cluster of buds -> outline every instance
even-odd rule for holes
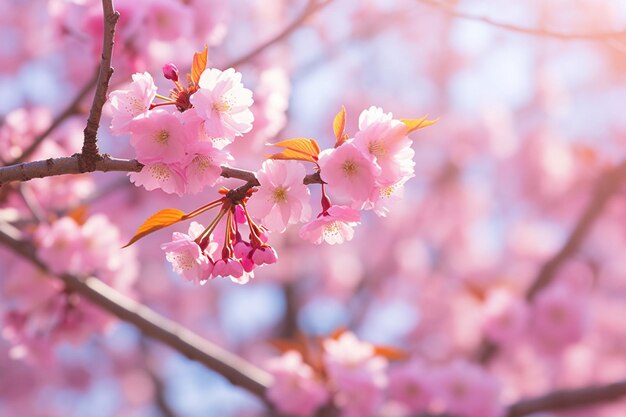
[[[217,216],[205,227],[196,222],[192,222],[187,234],[174,232],[171,241],[160,246],[166,252],[166,259],[172,264],[174,271],[190,281],[205,284],[207,280],[219,277],[229,277],[235,282],[242,284],[247,283],[254,275],[254,269],[258,266],[276,263],[277,253],[267,242],[267,231],[263,226],[256,224],[250,216],[246,207],[246,201],[255,190],[249,189],[245,191],[245,197],[241,199],[235,197],[238,191],[223,188],[219,191],[225,196],[188,214],[186,218],[193,217],[208,210],[219,207]],[[244,224],[248,228],[248,240],[244,239],[241,228]],[[224,239],[215,238],[217,234]],[[219,229],[223,234],[217,233]]]

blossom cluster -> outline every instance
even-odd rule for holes
[[[357,133],[351,138],[345,131],[346,114],[343,108],[335,118],[333,128],[336,139],[334,147],[321,151],[315,139],[295,138],[271,144],[284,150],[269,156],[256,175],[256,186],[224,193],[225,197],[204,207],[221,207],[218,215],[206,228],[195,222],[186,233],[174,233],[172,241],[162,246],[175,271],[188,280],[203,283],[216,276],[229,276],[239,283],[247,282],[256,266],[276,262],[276,252],[267,243],[267,231],[283,233],[288,225],[306,222],[300,229],[300,237],[314,243],[339,244],[352,239],[355,227],[360,221],[360,210],[371,210],[384,217],[401,193],[404,183],[414,175],[414,153],[408,133],[435,122],[423,119],[399,120],[377,107],[371,107],[360,114]],[[168,193],[198,192],[206,186],[214,186],[222,174],[222,168],[231,158],[226,146],[252,129],[252,92],[242,85],[241,74],[232,69],[206,68],[206,50],[195,55],[186,87],[179,81],[179,71],[173,63],[163,66],[163,76],[175,84],[168,97],[159,95],[150,73],[135,74],[129,89],[112,92],[109,97],[112,113],[111,130],[116,134],[129,134],[138,159],[144,166],[140,172],[129,174],[133,182],[150,190],[159,188]],[[316,217],[311,219],[310,193],[303,181],[307,176],[303,163],[312,163],[316,180],[321,186],[321,208]],[[205,208],[170,219],[168,209],[163,216],[155,215],[141,227],[136,237],[205,212]],[[246,223],[250,231],[250,241],[242,241],[238,228],[239,223]],[[213,233],[219,226],[225,231],[223,240],[213,238]],[[245,191],[245,196],[232,197]],[[331,195],[339,204],[331,203]],[[163,101],[155,104],[155,97]]]
[[[111,129],[114,134],[131,134],[131,143],[136,153],[136,159],[145,165],[140,172],[129,174],[132,182],[149,190],[160,188],[167,193],[183,194],[200,192],[204,187],[214,185],[220,176],[221,168],[232,158],[225,147],[237,137],[251,130],[253,115],[249,108],[253,103],[251,91],[243,87],[240,74],[231,69],[223,71],[214,68],[204,70],[195,85],[192,81],[185,89],[178,79],[178,71],[172,63],[164,66],[164,74],[175,83],[169,97],[157,95],[157,88],[151,75],[147,72],[134,74],[132,82],[127,90],[113,91],[109,96],[112,118]],[[153,103],[157,96],[165,101],[157,104]]]
[[[94,328],[103,330],[112,322],[111,317],[50,277],[46,277],[47,273],[23,262],[18,262],[13,267],[10,275],[3,284],[3,291],[10,293],[14,301],[4,312],[4,327],[2,335],[13,344],[11,355],[15,357],[27,356],[45,359],[56,342],[63,340],[79,343],[90,335]],[[133,252],[120,252],[120,233],[105,215],[97,214],[84,219],[79,217],[65,216],[50,223],[41,223],[35,231],[33,238],[37,245],[37,256],[54,275],[69,274],[80,276],[92,274],[119,290],[128,292],[136,278],[137,268]]]
[[[389,358],[396,359],[393,354],[386,354],[385,349],[360,340],[352,332],[344,332],[338,336],[327,338],[321,342],[320,357],[316,357],[311,353],[315,349],[288,350],[281,356],[268,361],[267,367],[274,377],[274,382],[268,390],[267,396],[281,413],[302,417],[311,416],[320,408],[331,403],[339,409],[341,417],[363,417],[379,415],[385,407],[395,407],[397,415],[413,415],[432,412],[446,412],[459,417],[496,417],[501,415],[502,409],[499,399],[500,383],[478,366],[462,361],[456,361],[435,367],[428,367],[416,358],[393,367],[389,362]]]

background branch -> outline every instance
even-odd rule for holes
[[[83,296],[102,309],[135,326],[144,335],[164,343],[190,359],[194,360],[219,373],[235,385],[242,387],[255,394],[265,401],[264,394],[272,379],[270,374],[239,357],[197,335],[179,324],[160,315],[146,306],[125,296],[95,277],[80,278],[69,274],[57,276],[65,285],[67,289]],[[23,258],[29,261],[46,273],[50,273],[47,267],[37,256],[34,248],[30,243],[23,241],[19,231],[6,223],[0,223],[0,243],[4,245]]]
[[[265,42],[259,45],[249,52],[242,56],[224,65],[223,68],[235,68],[254,59],[255,58],[269,47],[281,41],[287,37],[298,28],[303,25],[308,18],[331,2],[331,0],[309,0],[301,13],[288,25],[280,32]]]
[[[563,247],[543,265],[526,293],[527,302],[532,302],[537,295],[554,280],[559,269],[566,261],[576,253],[600,216],[609,201],[619,190],[626,180],[626,160],[602,174],[595,184],[592,195],[587,205],[577,220],[573,229]],[[494,357],[498,350],[498,346],[485,338],[481,344],[476,355],[476,360],[481,363],[486,364]]]
[[[438,0],[416,0],[420,3],[438,8],[449,15],[461,19],[479,22],[508,31],[536,37],[546,37],[565,40],[602,41],[612,40],[616,38],[626,36],[626,30],[590,33],[567,33],[537,28],[528,28],[496,21],[486,17],[460,11],[445,2]]]

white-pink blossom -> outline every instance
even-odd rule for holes
[[[329,399],[329,394],[323,383],[316,377],[312,368],[303,361],[300,353],[292,350],[285,353],[280,357],[271,359],[266,366],[274,378],[272,385],[267,389],[267,397],[277,408],[280,412],[299,417],[309,417]]]
[[[309,204],[310,193],[308,187],[304,185],[302,181],[306,173],[304,166],[300,163],[295,161],[283,161],[265,160],[257,175],[260,185],[257,192],[251,197],[247,205],[252,216],[261,220],[262,224],[272,231],[283,232],[288,225],[306,221],[311,217],[311,208]]]
[[[203,232],[204,227],[196,222],[192,222],[190,226],[187,234],[176,232],[172,233],[172,241],[161,245],[161,249],[166,252],[166,258],[172,265],[175,272],[192,282],[202,283],[208,279],[212,269],[212,265],[205,253],[194,240]]]
[[[253,104],[252,92],[244,87],[241,81],[242,74],[231,68],[223,71],[213,68],[208,68],[200,75],[199,88],[190,98],[196,112],[204,121],[204,128],[207,135],[213,138],[226,138],[231,140],[248,132],[252,129],[253,115],[249,107]]]
[[[113,133],[118,135],[128,133],[130,122],[136,117],[147,113],[156,95],[157,88],[150,73],[145,72],[143,73],[136,73],[132,75],[133,80],[128,90],[117,90],[110,93],[109,98],[112,115],[111,129]]]
[[[326,212],[321,214],[314,220],[302,226],[299,233],[300,237],[313,243],[319,244],[323,241],[329,244],[340,244],[353,238],[354,232],[353,228],[360,222],[360,213],[356,210],[346,206],[339,206],[333,205]]]

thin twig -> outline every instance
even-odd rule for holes
[[[103,107],[107,98],[107,92],[110,79],[113,73],[113,68],[111,67],[112,53],[114,42],[115,27],[120,15],[114,8],[112,0],[102,0],[103,12],[104,30],[102,56],[100,65],[97,85],[87,124],[84,130],[84,138],[81,162],[84,162],[86,171],[92,171],[96,170],[97,162],[101,157],[97,143],[97,132],[99,127]]]
[[[255,58],[269,47],[281,41],[301,26],[308,18],[331,2],[331,0],[309,0],[301,13],[288,25],[280,32],[265,42],[259,45],[249,52],[242,56],[224,65],[223,68],[235,68],[254,59]]]
[[[476,15],[470,13],[459,11],[452,6],[439,0],[416,0],[423,4],[435,7],[454,17],[462,19],[484,23],[491,26],[526,35],[540,37],[546,37],[564,40],[604,41],[626,36],[626,30],[605,32],[583,33],[568,33],[538,28],[529,28],[501,22],[495,21],[487,17]]]
[[[96,84],[98,79],[98,71],[83,87],[78,93],[71,103],[54,119],[48,128],[37,136],[35,138],[31,144],[25,149],[19,157],[7,164],[8,165],[15,165],[28,159],[37,149],[45,139],[65,121],[69,117],[78,113],[80,104],[85,97],[93,88]]]
[[[83,296],[102,309],[135,326],[146,336],[158,340],[191,359],[199,362],[222,375],[232,383],[246,389],[264,399],[265,390],[272,382],[271,375],[240,357],[208,341],[175,322],[160,315],[146,306],[125,296],[95,277],[82,278],[68,274],[64,274],[56,276],[65,284],[67,289]],[[34,248],[30,243],[23,241],[19,231],[6,223],[0,223],[0,243],[4,245],[45,272],[50,273],[46,266],[37,256]]]

